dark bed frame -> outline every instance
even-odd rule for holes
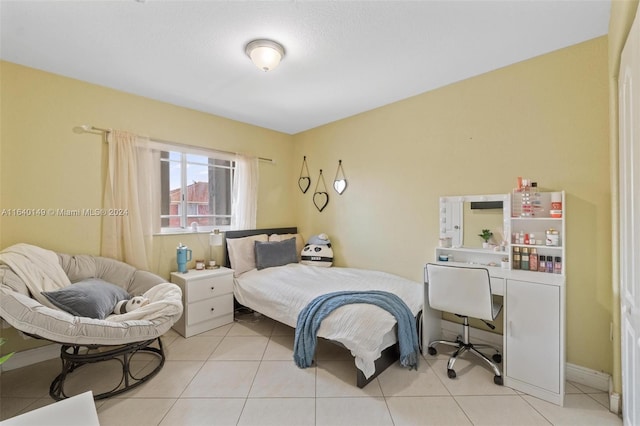
[[[399,349],[397,341],[394,345],[388,347],[382,351],[381,355],[375,362],[375,373],[367,379],[364,374],[360,369],[356,367],[357,371],[357,378],[356,383],[359,388],[362,388],[373,380],[387,368],[399,360]],[[297,234],[297,227],[287,227],[285,228],[276,228],[232,231],[225,231],[225,239],[231,239],[257,235],[262,234]],[[230,262],[227,251],[225,251],[225,266],[230,267]],[[326,339],[324,339],[339,346],[344,347],[341,343]],[[240,304],[236,301],[238,305]]]

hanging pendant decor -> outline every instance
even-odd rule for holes
[[[303,194],[306,193],[310,186],[311,182],[311,180],[309,174],[308,167],[306,161],[306,156],[304,156],[299,179],[298,184]]]
[[[321,213],[328,204],[329,200],[329,195],[327,191],[326,186],[322,172],[321,168],[320,171],[314,194],[313,199],[314,204]],[[319,191],[318,189],[320,182],[324,188],[324,191]]]
[[[339,160],[339,164],[334,181],[333,186],[336,192],[340,195],[344,192],[347,186],[347,182],[342,165],[342,160]]]

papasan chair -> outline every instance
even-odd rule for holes
[[[0,316],[9,324],[26,335],[61,344],[62,371],[52,382],[49,393],[53,399],[60,400],[72,396],[65,393],[65,381],[70,374],[84,365],[117,360],[122,368],[122,377],[116,387],[93,396],[96,400],[112,397],[140,385],[155,376],[164,365],[165,355],[160,337],[181,317],[183,309],[180,288],[153,274],[116,260],[98,256],[61,254],[28,244],[17,244],[0,251]],[[151,355],[157,365],[150,371],[143,369],[144,373],[135,373],[131,367],[131,358],[138,353]],[[143,296],[145,305],[127,312],[120,305],[133,296]],[[121,313],[113,313],[117,306]]]

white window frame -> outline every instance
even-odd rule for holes
[[[161,159],[159,153],[162,151],[171,152],[180,154],[181,188],[182,197],[179,208],[180,227],[163,227],[160,225],[159,234],[174,234],[198,232],[208,233],[215,229],[224,230],[230,229],[233,222],[233,213],[229,215],[206,215],[206,217],[225,217],[229,218],[229,225],[213,225],[209,226],[199,225],[195,230],[188,222],[188,203],[185,197],[188,185],[187,178],[187,164],[196,164],[209,166],[209,164],[188,162],[187,155],[196,155],[205,157],[216,160],[228,161],[232,164],[229,166],[214,166],[220,168],[231,169],[231,176],[229,187],[230,194],[232,197],[233,182],[236,166],[235,155],[228,153],[183,145],[156,141],[151,141],[151,148],[158,151],[158,166],[164,161],[170,161]],[[175,217],[175,215],[163,215],[160,206],[160,211],[156,212],[161,224],[163,219],[171,217]],[[158,179],[162,179],[162,174],[160,171]]]

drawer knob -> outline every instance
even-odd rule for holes
[[[214,286],[211,286],[211,289],[212,291],[216,289],[215,288]]]
[[[215,309],[213,306],[211,309],[212,313]]]

